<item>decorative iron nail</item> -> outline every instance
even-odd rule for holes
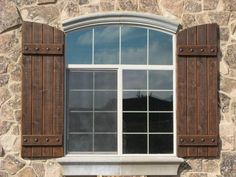
[[[190,48],[190,52],[193,52],[193,50],[194,49]]]
[[[38,142],[38,138],[35,138],[34,141],[37,142]]]
[[[202,47],[201,52],[204,52],[204,49]]]
[[[49,48],[47,46],[46,50],[49,51]]]
[[[58,46],[57,50],[60,51],[60,48]]]
[[[211,49],[211,52],[215,52],[215,49]]]
[[[215,142],[215,139],[214,138],[210,141]]]
[[[182,142],[184,142],[184,139],[182,138],[179,140]]]
[[[183,52],[183,48],[180,48],[179,51],[182,52]]]
[[[46,142],[49,142],[49,138],[46,138]]]
[[[202,138],[201,141],[204,142],[205,140],[206,139]]]
[[[191,142],[194,142],[194,140],[195,139],[191,138]]]
[[[35,50],[38,51],[39,49],[40,48],[36,47]]]
[[[57,138],[56,141],[59,142],[60,140],[61,139]]]
[[[26,50],[28,50],[28,47],[26,46],[23,48]]]
[[[25,139],[23,139],[24,142],[28,142],[27,141],[26,137]]]

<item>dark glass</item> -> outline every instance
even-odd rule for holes
[[[96,27],[94,31],[94,63],[97,64],[118,64],[119,62],[119,26],[114,26],[110,25],[108,26],[104,26]]]
[[[123,113],[123,132],[146,132],[147,130],[147,114],[145,113]]]
[[[158,89],[156,90],[161,89],[171,89],[169,90],[173,89],[173,71],[165,70],[160,70],[156,71],[149,71],[149,89],[151,90]]]
[[[106,111],[116,111],[117,109],[117,92],[115,91],[95,91],[95,110]]]
[[[76,110],[85,111],[92,110],[93,108],[93,91],[70,91],[69,94],[69,109],[72,110]]]
[[[81,112],[70,112],[69,115],[69,132],[92,132],[93,130],[93,113],[91,112],[87,113]]]
[[[117,130],[117,112],[112,113],[100,112],[99,113],[95,113],[95,118],[94,122],[95,126],[95,132],[116,132]]]
[[[69,137],[68,150],[71,151],[87,152],[91,152],[92,150],[92,135],[88,134],[73,134],[69,135]]]
[[[69,74],[69,88],[72,89],[93,89],[93,72],[86,72],[88,71],[84,72],[78,71],[79,72],[75,71],[77,72],[73,71],[70,71]]]
[[[147,153],[147,135],[145,134],[124,134],[123,137],[123,153],[126,154],[130,154]]]
[[[66,42],[65,47],[66,45],[66,51],[65,49],[67,64],[91,64],[92,62],[92,31],[91,27],[86,29],[73,31],[66,33]]]
[[[161,32],[153,30],[149,30],[149,64],[154,65],[172,65],[173,63],[173,49],[172,36],[168,34]]]
[[[152,132],[173,132],[173,114],[171,113],[149,113],[149,131]]]
[[[94,151],[99,152],[99,151],[102,152],[113,152],[117,151],[117,135],[115,134],[95,134],[94,139]]]
[[[122,26],[121,31],[121,63],[124,64],[147,64],[147,29],[135,27],[127,26]]]
[[[153,134],[149,135],[149,153],[152,154],[158,153],[162,154],[167,153],[173,153],[173,135],[171,134]]]
[[[146,92],[138,91],[124,91],[123,94],[123,111],[146,111],[147,109],[147,94]]]
[[[123,73],[123,89],[133,89],[138,90],[143,89],[147,89],[147,71],[143,70],[124,70]]]
[[[149,93],[149,110],[152,111],[172,111],[173,109],[173,92],[171,91],[153,91]]]
[[[97,71],[99,72],[95,72],[95,89],[112,89],[116,90],[117,88],[117,75],[116,71]]]

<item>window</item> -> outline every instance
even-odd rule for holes
[[[115,154],[119,155],[126,154],[175,154],[175,64],[173,55],[174,51],[173,43],[175,37],[170,33],[165,32],[149,27],[120,24],[121,25],[101,25],[74,30],[66,33],[66,95],[67,145],[67,153],[72,154]]]

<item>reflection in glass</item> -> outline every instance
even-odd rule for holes
[[[143,70],[124,70],[123,73],[123,89],[133,89],[137,90],[142,89],[147,89],[147,71]]]
[[[149,72],[149,88],[150,90],[159,89],[173,89],[173,71],[165,70],[157,70],[153,71],[154,70],[150,71]]]
[[[149,131],[152,132],[173,132],[173,114],[171,113],[150,113],[149,116]]]
[[[74,151],[85,152],[92,151],[93,146],[92,143],[92,135],[88,134],[71,134],[69,135],[69,139],[68,150],[70,151]]]
[[[147,153],[147,135],[143,134],[124,134],[123,137],[123,153],[126,154],[131,153],[129,154],[137,153],[135,154],[140,153]]]
[[[75,110],[85,111],[92,110],[93,104],[93,92],[91,91],[70,91],[69,94],[69,106],[70,110],[77,109]]]
[[[149,137],[149,152],[150,154],[157,153],[163,154],[166,153],[173,153],[173,135],[171,134],[150,134]]]
[[[147,109],[147,93],[142,91],[124,91],[123,94],[123,111],[146,111]]]
[[[172,111],[173,109],[173,95],[172,91],[153,91],[149,93],[149,110],[152,111]]]
[[[117,151],[117,135],[115,134],[95,134],[94,139],[94,151],[101,152],[112,152]]]
[[[96,27],[94,31],[94,63],[97,64],[118,64],[119,62],[119,26],[99,26],[101,27]]]
[[[110,111],[116,111],[117,107],[117,92],[115,91],[95,91],[95,110]]]
[[[147,114],[145,113],[123,113],[123,132],[146,132],[147,130]]]
[[[69,131],[72,132],[92,132],[93,130],[93,113],[91,112],[85,112],[87,113],[81,112],[70,112],[69,115]]]
[[[76,72],[72,71],[70,72],[69,73],[69,85],[70,89],[92,89],[93,87],[93,73],[91,72]]]
[[[121,63],[124,64],[147,64],[147,29],[135,27],[127,26],[122,26],[121,31]]]
[[[101,71],[99,72],[95,72],[95,89],[116,89],[117,87],[117,73],[113,71]]]
[[[92,62],[92,29],[90,28],[89,28],[82,30],[78,30],[67,33],[66,34],[66,55],[67,63],[72,64],[91,64]]]
[[[116,132],[117,130],[117,113],[115,112],[109,113],[105,112],[101,112],[97,113],[97,111],[94,115],[95,119],[94,117],[95,132]]]
[[[149,30],[149,64],[154,65],[169,65],[173,64],[173,53],[172,40],[172,36],[168,34],[161,32],[153,30]]]

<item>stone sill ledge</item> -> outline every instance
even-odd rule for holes
[[[177,175],[178,167],[184,160],[180,158],[173,156],[120,156],[102,155],[98,156],[74,155],[68,155],[64,157],[56,160],[63,166],[64,170],[64,175],[72,176],[83,175]]]

